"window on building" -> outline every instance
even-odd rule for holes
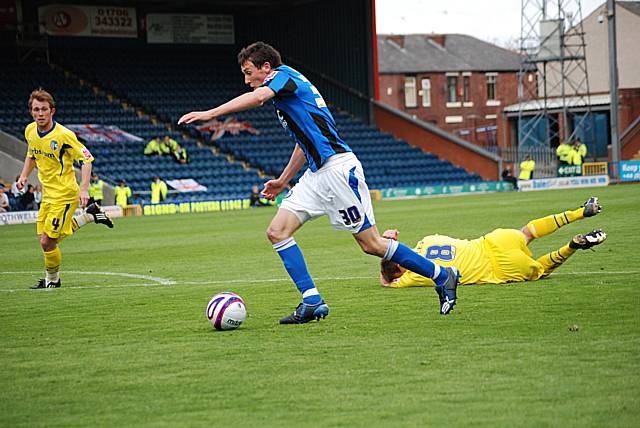
[[[430,92],[431,88],[430,79],[426,78],[421,80],[422,96],[422,106],[424,107],[428,107],[431,105]]]
[[[447,84],[448,102],[452,103],[453,102],[457,102],[457,76],[448,76],[447,79]]]
[[[405,92],[405,107],[417,107],[417,102],[416,81],[416,77],[412,76],[405,76],[405,82],[404,86]]]
[[[470,102],[470,76],[463,76],[463,101],[466,103]]]
[[[486,77],[487,81],[487,100],[496,100],[496,82],[497,76],[492,74],[488,74]]]

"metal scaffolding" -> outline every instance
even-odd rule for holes
[[[519,76],[518,99],[519,103],[518,124],[518,147],[523,155],[533,149],[554,149],[561,141],[574,141],[577,131],[586,132],[593,136],[593,117],[591,113],[591,100],[586,60],[582,10],[580,0],[522,0],[520,50],[522,59]]]

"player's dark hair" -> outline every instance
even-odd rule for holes
[[[250,61],[259,69],[264,63],[268,62],[271,66],[271,68],[276,68],[282,65],[282,61],[280,53],[275,48],[268,44],[260,41],[258,41],[242,49],[238,55],[238,63],[241,67],[246,61]]]
[[[40,87],[40,88],[31,92],[28,102],[28,107],[31,112],[33,100],[36,100],[40,102],[47,102],[52,110],[55,108],[55,102],[52,95]]]
[[[381,273],[383,277],[387,282],[391,282],[394,279],[398,277],[401,272],[399,265],[397,263],[390,260],[381,260]]]

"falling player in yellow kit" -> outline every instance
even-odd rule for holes
[[[577,209],[533,220],[519,230],[515,229],[497,229],[477,239],[471,240],[462,240],[440,235],[425,236],[413,250],[427,258],[444,266],[456,267],[461,273],[460,284],[499,284],[511,282],[533,281],[549,275],[579,249],[588,249],[603,242],[607,235],[599,229],[583,235],[576,235],[568,244],[537,259],[532,258],[528,245],[532,240],[551,234],[563,226],[578,220],[598,214],[602,210],[597,197],[592,197],[584,205]],[[418,286],[434,286],[433,282],[429,279],[407,270],[390,261],[382,261],[380,280],[384,287],[399,288]],[[389,239],[397,239],[398,230],[387,230],[382,236]],[[442,307],[447,297],[439,295]]]
[[[113,223],[97,204],[91,204],[80,214],[74,217],[78,205],[84,209],[88,201],[88,189],[93,156],[77,139],[76,134],[53,120],[56,109],[53,97],[41,88],[31,93],[28,103],[29,110],[34,120],[25,128],[25,138],[28,144],[28,150],[22,172],[16,183],[19,190],[25,187],[28,177],[36,166],[38,170],[38,176],[43,188],[43,195],[36,225],[37,233],[44,255],[46,277],[30,288],[58,288],[61,284],[59,276],[61,261],[61,254],[58,243],[84,225],[94,221],[112,228]],[[80,188],[77,183],[73,165],[74,161],[80,163],[82,174]]]

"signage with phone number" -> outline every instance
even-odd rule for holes
[[[38,8],[39,20],[43,25],[40,30],[48,35],[59,36],[117,37],[125,37],[134,38],[138,36],[136,12],[135,8],[107,6],[60,5],[47,5]]]
[[[132,28],[133,24],[132,18],[129,14],[127,8],[98,8],[97,15],[93,17],[95,27],[125,27]]]

